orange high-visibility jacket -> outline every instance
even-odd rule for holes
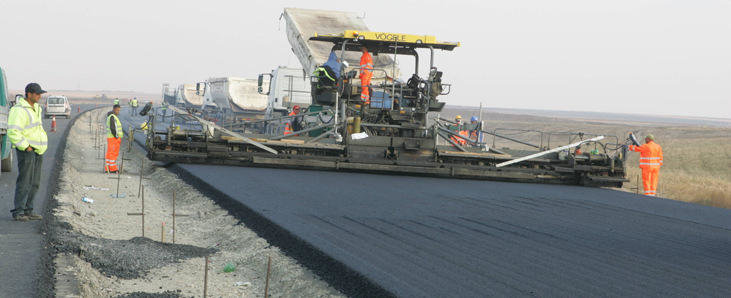
[[[292,131],[291,122],[294,121],[294,118],[288,118],[288,121],[285,126],[285,130],[284,134],[287,135],[292,134]],[[289,113],[288,116],[293,116],[297,114],[293,111]]]
[[[366,53],[362,54],[360,61],[360,79],[363,81],[367,80],[368,81],[370,80],[372,76],[373,66],[373,61],[372,57],[370,53],[366,52]]]
[[[639,167],[642,169],[659,169],[663,164],[663,155],[661,146],[654,142],[655,141],[651,141],[641,146],[631,145],[629,146],[629,150],[637,152],[640,152]]]

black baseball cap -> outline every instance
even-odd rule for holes
[[[46,93],[46,91],[42,89],[40,85],[37,83],[30,83],[26,85],[25,89],[25,93],[28,94],[28,93],[41,94]]]

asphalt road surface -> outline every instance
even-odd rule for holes
[[[663,199],[650,199],[643,196],[610,190],[568,186],[544,185],[330,172],[196,165],[180,165],[184,169],[340,262],[398,296],[476,297],[493,296],[731,296],[731,210],[712,208]]]
[[[297,248],[286,246],[301,245],[313,255],[323,255],[335,261],[334,270],[352,270],[374,284],[397,296],[413,297],[562,296],[706,296],[731,297],[731,210],[715,208],[603,189],[569,186],[478,181],[402,176],[199,165],[177,165],[184,175],[234,202],[228,206],[235,214],[237,209],[248,209],[251,217],[239,216],[247,224],[258,226],[250,218],[261,217],[269,227],[282,229],[288,233],[270,234],[298,240],[293,242],[269,240],[296,255],[301,262],[308,263],[306,254],[297,253]],[[325,278],[350,295],[367,295],[348,282]],[[267,234],[265,227],[258,232]]]
[[[17,176],[17,160],[14,160],[12,172],[0,174],[0,226],[0,297],[38,297],[38,280],[42,273],[41,268],[51,264],[42,264],[41,259],[42,237],[40,230],[42,225],[41,221],[17,222],[12,220],[10,210],[14,209],[13,202],[15,183]],[[52,173],[57,166],[56,154],[60,140],[64,137],[64,132],[71,121],[57,116],[57,132],[50,132],[51,119],[43,119],[43,126],[47,132],[49,145],[48,150],[44,153],[43,170],[41,185],[34,202],[35,207],[34,212],[43,214],[44,208],[49,196],[54,190],[51,186]],[[76,116],[77,105],[73,105],[72,118]],[[83,112],[91,106],[79,105]]]

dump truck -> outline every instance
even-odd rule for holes
[[[326,63],[332,49],[328,44],[314,41],[309,38],[317,34],[338,34],[346,30],[363,31],[370,31],[361,16],[352,12],[322,10],[295,8],[285,8],[282,16],[286,23],[286,35],[293,52],[300,62],[307,74],[312,74],[316,67]],[[399,78],[399,69],[397,61],[386,55],[373,56],[374,67],[383,70],[373,74],[372,82],[378,82],[391,78]],[[347,51],[343,53],[342,61],[347,62],[351,69],[358,68],[360,61],[360,53]]]
[[[0,66],[0,172],[10,172],[12,168],[13,152],[11,143],[7,134],[8,132],[8,120],[10,104],[8,97],[7,81],[4,70]]]
[[[149,121],[154,124],[146,142],[149,158],[159,161],[361,172],[460,178],[620,187],[625,180],[625,150],[618,138],[581,132],[541,133],[551,141],[538,145],[479,127],[469,127],[438,116],[446,104],[440,98],[452,91],[446,75],[436,66],[434,51],[453,52],[461,43],[438,41],[434,36],[364,31],[360,27],[335,33],[314,33],[308,38],[303,31],[287,35],[296,37],[292,51],[303,51],[297,38],[307,38],[308,49],[327,53],[334,52],[344,61],[359,55],[361,47],[366,46],[376,58],[389,55],[409,57],[417,61],[414,71],[407,81],[391,79],[387,70],[375,66],[373,72],[382,74],[384,79],[365,87],[372,89],[369,101],[361,100],[362,87],[357,79],[357,71],[342,66],[336,80],[319,70],[310,77],[311,101],[307,109],[298,115],[249,122],[244,125],[270,121],[287,121],[294,128],[291,133],[268,130],[264,133],[219,126],[179,109],[175,110],[182,123],[196,121],[200,125],[170,128],[169,123]],[[521,145],[531,145],[533,149],[494,148],[480,138],[473,138],[469,130],[514,142]],[[321,69],[312,60],[305,59],[303,69]],[[429,60],[429,69],[420,70],[418,61],[424,57]],[[575,149],[581,146],[595,148],[587,153]],[[299,27],[303,27],[303,17],[294,17]],[[557,143],[558,135],[567,139],[566,143]],[[379,64],[391,68],[392,75],[395,64]],[[292,10],[285,10],[285,17],[292,14]],[[338,20],[343,14],[336,14]]]
[[[178,96],[178,89],[174,88],[171,88],[170,84],[168,83],[163,83],[162,88],[163,102],[164,102],[170,105],[176,105]]]
[[[268,103],[266,96],[257,92],[257,80],[237,77],[220,77],[218,78],[211,78],[206,81],[205,84],[199,83],[197,89],[199,93],[203,93],[206,101],[213,102],[220,109],[232,112],[238,119],[264,119]],[[204,90],[202,92],[200,86],[203,86]]]

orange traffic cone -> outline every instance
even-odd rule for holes
[[[51,128],[51,132],[56,132],[56,119],[55,115],[53,116],[52,117]]]

